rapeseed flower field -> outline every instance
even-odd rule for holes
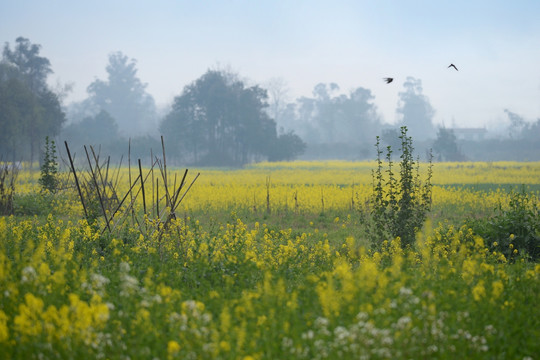
[[[0,357],[8,359],[98,358],[102,359],[370,359],[465,358],[536,359],[540,353],[540,265],[530,260],[516,248],[514,258],[507,258],[497,244],[489,243],[465,224],[464,218],[488,215],[495,208],[508,206],[511,187],[523,187],[536,200],[540,183],[540,163],[442,163],[434,165],[432,210],[413,247],[403,250],[399,238],[385,240],[378,249],[369,249],[361,210],[371,194],[373,162],[292,162],[254,165],[241,170],[197,169],[202,174],[177,210],[177,216],[165,230],[149,216],[141,226],[125,226],[113,232],[103,232],[99,223],[89,224],[83,217],[75,195],[57,201],[49,215],[0,217]],[[19,191],[29,194],[37,192],[36,174],[21,173]],[[508,243],[513,246],[515,234],[509,234]]]

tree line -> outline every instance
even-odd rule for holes
[[[159,148],[159,134],[164,134],[169,148],[169,156],[177,162],[188,164],[222,166],[239,166],[256,161],[292,160],[303,152],[306,144],[291,131],[278,135],[275,122],[268,114],[267,91],[259,86],[247,86],[232,73],[221,70],[210,70],[183,90],[175,99],[172,108],[158,121],[159,116],[153,97],[146,92],[146,85],[137,76],[136,61],[117,51],[109,55],[106,80],[97,79],[87,87],[88,98],[63,109],[60,96],[47,86],[47,78],[52,72],[50,61],[40,55],[41,45],[32,44],[27,38],[19,37],[13,50],[9,43],[5,43],[0,66],[0,156],[7,161],[24,160],[32,162],[38,159],[40,150],[46,137],[61,137],[76,146],[89,145],[103,145],[106,151],[125,152],[131,144],[146,148],[141,156],[148,156],[148,147]]]
[[[433,148],[436,160],[463,160],[467,158],[452,129],[437,128],[433,124],[434,109],[423,92],[421,80],[411,77],[407,78],[400,93],[396,111],[401,119],[394,125],[384,124],[374,102],[375,97],[368,88],[359,87],[343,94],[337,84],[316,84],[311,97],[305,96],[292,101],[286,97],[287,89],[279,81],[267,86],[251,85],[229,70],[211,69],[182,89],[170,108],[160,111],[137,74],[137,62],[121,52],[109,53],[106,79],[96,79],[86,89],[87,99],[62,106],[63,94],[47,85],[47,77],[52,74],[51,62],[40,54],[41,47],[20,36],[12,49],[8,42],[4,46],[0,63],[0,160],[21,160],[35,162],[38,158],[46,136],[67,141],[74,147],[85,145],[100,145],[108,154],[123,154],[129,147],[134,157],[149,158],[148,148],[160,149],[159,134],[164,135],[170,160],[180,165],[240,166],[251,162],[291,160],[302,155],[306,158],[338,158],[359,159],[372,158],[374,138],[380,135],[382,143],[399,148],[398,129],[405,125],[417,144],[426,148]],[[513,112],[505,110],[511,123],[509,133],[514,138],[537,138],[540,121],[531,125]]]
[[[23,38],[17,38],[14,51],[7,42],[3,51],[0,102],[4,109],[0,124],[4,130],[1,155],[17,159],[35,160],[45,136],[60,137],[75,145],[89,144],[102,146],[112,153],[126,152],[129,137],[132,144],[159,148],[158,134],[164,134],[170,149],[170,155],[183,164],[238,166],[260,160],[291,160],[301,155],[308,145],[326,144],[333,148],[354,143],[371,149],[373,140],[384,128],[370,90],[360,87],[351,91],[349,95],[340,94],[338,84],[319,84],[315,86],[312,98],[302,97],[295,102],[283,104],[277,102],[275,86],[269,91],[259,86],[248,86],[236,74],[222,70],[209,70],[198,79],[186,86],[165,114],[159,115],[153,97],[146,92],[147,85],[138,78],[136,61],[119,52],[110,53],[106,69],[107,80],[97,79],[87,87],[88,96],[85,100],[70,104],[63,112],[59,96],[47,86],[46,79],[52,72],[49,60],[39,55],[40,47]],[[403,121],[395,126],[408,126],[412,135],[418,138],[433,130],[432,119],[433,111],[428,99],[422,94],[420,79],[408,78],[398,111],[403,114]],[[353,149],[354,157],[367,157],[369,151],[357,155]]]

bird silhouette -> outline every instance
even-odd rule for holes
[[[457,67],[453,64],[451,64],[447,67],[449,68],[452,67],[457,71],[458,71]]]
[[[385,78],[383,78],[384,80],[387,84],[391,83],[394,79],[389,77]]]

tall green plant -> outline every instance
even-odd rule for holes
[[[13,214],[14,208],[14,204],[15,184],[18,172],[17,164],[0,161],[0,215],[9,215]]]
[[[380,137],[376,139],[377,157],[377,167],[373,174],[373,195],[370,200],[372,219],[372,237],[373,245],[378,246],[385,236],[399,237],[404,248],[414,243],[416,233],[422,226],[431,208],[432,172],[432,158],[430,154],[427,176],[423,183],[420,178],[420,164],[419,159],[415,160],[413,156],[414,151],[412,138],[407,135],[407,127],[401,127],[401,134],[399,138],[401,142],[400,152],[399,175],[394,172],[394,164],[392,160],[392,148],[388,145],[386,154],[387,170],[383,171],[382,151],[380,145]]]
[[[38,181],[41,186],[43,191],[47,191],[53,194],[57,192],[59,184],[58,173],[58,166],[56,150],[56,146],[54,140],[49,140],[48,135],[45,139],[44,157],[43,162],[41,166],[41,173],[40,177]]]

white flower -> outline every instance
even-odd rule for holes
[[[313,339],[314,335],[314,332],[311,330],[306,331],[308,332],[302,333],[301,338],[302,336],[302,339],[306,340],[306,339],[310,340]]]
[[[212,321],[212,315],[209,313],[205,313],[202,315],[202,319],[203,323],[208,324]]]
[[[334,334],[338,341],[341,341],[345,339],[349,336],[349,332],[346,328],[342,326],[339,326],[334,329]]]
[[[129,263],[122,261],[119,266],[120,272],[127,273],[130,271],[130,267]]]
[[[291,338],[285,337],[282,340],[282,346],[284,349],[293,347],[293,340]]]
[[[93,273],[90,277],[92,282],[93,287],[98,290],[100,290],[110,282],[110,280],[102,275]]]
[[[411,318],[407,316],[404,316],[399,319],[398,320],[397,324],[397,328],[401,329],[405,329],[411,322],[412,321]]]
[[[392,337],[386,336],[382,338],[381,343],[383,345],[391,345],[393,344],[393,340]]]
[[[138,290],[138,279],[134,277],[127,274],[123,274],[122,276],[122,280],[121,287],[122,289],[120,293],[121,296],[125,296],[129,294]]]
[[[31,266],[26,266],[28,267],[23,268],[22,272],[22,276],[21,281],[24,282],[30,281],[34,280],[37,276],[36,270]]]
[[[413,293],[411,289],[405,287],[401,287],[399,291],[400,296],[405,296],[403,297],[411,295]]]
[[[357,320],[360,321],[366,321],[369,317],[369,315],[367,313],[363,312],[359,312],[356,317]]]
[[[315,327],[320,329],[322,328],[326,328],[329,324],[329,320],[323,317],[318,317],[315,321],[314,323]]]

